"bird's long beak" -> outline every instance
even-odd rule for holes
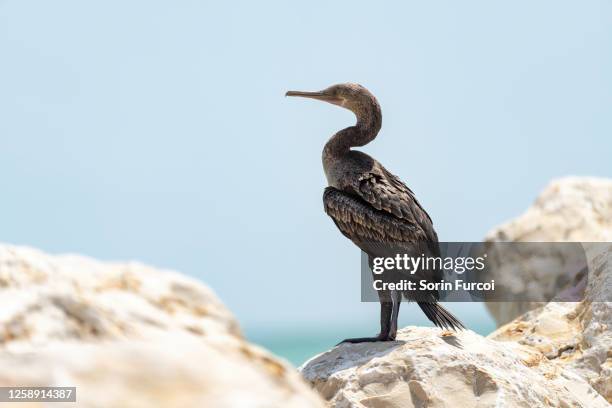
[[[309,98],[324,101],[335,104],[340,105],[342,104],[342,99],[332,96],[320,91],[316,92],[294,91],[288,91],[284,96],[293,96]]]

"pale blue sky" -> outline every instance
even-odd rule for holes
[[[210,284],[247,327],[365,326],[376,332],[377,306],[359,304],[359,254],[322,212],[321,194],[325,184],[319,153],[330,134],[354,121],[351,114],[331,105],[283,97],[287,89],[317,90],[338,82],[361,82],[379,98],[385,119],[379,139],[364,149],[409,183],[431,215],[442,240],[479,240],[493,226],[522,212],[551,178],[572,174],[604,176],[612,175],[612,3],[608,1],[460,1],[345,2],[59,1],[0,1],[0,189],[0,241],[35,246],[51,252],[77,252],[104,259],[133,259],[195,275]],[[483,317],[481,306],[450,305],[470,326]],[[424,321],[415,308],[405,307],[402,324]]]

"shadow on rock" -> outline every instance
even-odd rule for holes
[[[444,335],[440,337],[443,341],[450,345],[458,348],[463,349],[463,346],[460,340],[454,335],[448,335],[444,336]]]

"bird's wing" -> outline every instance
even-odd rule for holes
[[[401,243],[410,243],[428,240],[427,233],[416,223],[411,219],[403,219],[382,210],[377,209],[362,198],[344,192],[332,187],[327,187],[324,192],[323,199],[325,211],[334,221],[342,233],[351,240],[370,241],[386,244],[401,245]]]
[[[438,241],[431,218],[418,201],[413,193],[399,178],[388,171],[380,165],[376,165],[371,170],[360,175],[353,183],[352,190],[360,197],[371,205],[376,209],[393,215],[398,218],[418,227],[422,232],[426,234],[426,238],[434,242]]]
[[[375,208],[360,197],[342,191],[332,187],[327,187],[324,192],[323,199],[325,212],[330,216],[340,231],[360,248],[370,256],[370,260],[376,257],[394,257],[398,254],[403,254],[435,256],[439,255],[437,240],[431,241],[427,232],[416,223],[405,219],[399,218],[392,214]],[[440,269],[429,271],[417,271],[415,275],[405,277],[436,281],[442,278]],[[425,292],[421,294],[431,301],[437,299],[437,292]]]
[[[438,256],[439,252],[437,238],[432,241],[430,232],[426,230],[412,218],[406,219],[398,217],[383,210],[378,210],[360,197],[342,191],[332,187],[327,187],[324,192],[323,199],[325,212],[331,217],[340,231],[370,256],[379,257],[388,257],[400,253],[412,253],[416,255],[424,254]]]

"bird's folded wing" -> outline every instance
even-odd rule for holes
[[[387,248],[394,247],[401,247],[405,244],[410,244],[429,241],[428,235],[414,219],[403,219],[381,210],[377,209],[361,198],[341,191],[332,187],[327,187],[324,192],[323,199],[325,211],[334,221],[342,233],[357,244],[364,242],[378,243]]]
[[[438,242],[431,240],[426,232],[417,224],[384,211],[375,209],[370,204],[359,197],[339,190],[332,187],[326,187],[323,197],[325,211],[332,219],[341,232],[352,241],[372,259],[378,257],[394,257],[398,255],[408,254],[410,256],[439,256]],[[442,271],[436,269],[428,272],[419,270],[415,272],[399,271],[400,276],[412,279],[424,279],[436,281],[442,278]],[[423,291],[419,295],[422,299],[433,301],[439,297],[436,291]]]
[[[356,194],[371,205],[376,209],[393,215],[398,218],[406,221],[417,226],[425,233],[428,239],[432,241],[437,241],[437,236],[433,227],[432,220],[420,204],[411,190],[398,178],[389,172],[381,166],[361,175],[354,183],[353,188]]]

